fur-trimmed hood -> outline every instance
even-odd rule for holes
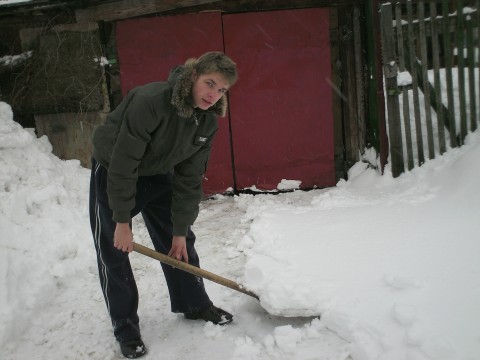
[[[170,73],[168,80],[173,89],[171,103],[177,110],[179,115],[183,117],[190,118],[193,114],[193,105],[192,90],[194,82],[193,77],[194,68],[192,64],[187,64],[185,65],[181,65],[174,68]],[[225,116],[227,109],[227,100],[225,95],[221,95],[223,96],[211,107],[204,112],[212,112],[221,117]],[[203,110],[199,111],[203,113]]]

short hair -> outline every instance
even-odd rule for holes
[[[185,65],[192,65],[195,70],[197,75],[203,75],[212,73],[217,72],[221,74],[229,84],[230,86],[234,85],[238,78],[236,63],[229,57],[223,53],[214,51],[212,52],[208,52],[202,55],[198,59],[194,58],[191,58],[186,61]]]

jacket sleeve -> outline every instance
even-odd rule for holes
[[[203,176],[206,170],[213,140],[217,130],[207,139],[205,144],[194,155],[175,166],[174,170],[172,204],[172,211],[173,235],[180,236],[186,236],[188,231],[188,227],[194,223],[199,213],[199,204],[203,196],[202,182]]]
[[[109,205],[113,212],[113,221],[121,223],[128,223],[131,219],[131,212],[135,205],[136,186],[138,178],[138,168],[147,146],[151,139],[151,134],[157,125],[158,121],[152,105],[147,98],[135,94],[127,106],[123,114],[122,122],[116,142],[114,146],[110,164],[108,169],[107,192],[109,200]]]

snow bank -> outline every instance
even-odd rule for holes
[[[258,196],[249,209],[253,222],[240,247],[248,256],[245,273],[246,286],[260,295],[262,306],[271,313],[287,316],[307,316],[320,314],[326,326],[351,342],[351,357],[356,360],[389,359],[477,359],[480,353],[480,255],[480,192],[478,188],[480,176],[480,136],[478,131],[470,135],[464,148],[450,150],[446,155],[395,179],[387,174],[383,176],[361,163],[352,169],[352,180],[339,182],[336,188],[317,195],[308,206],[270,204],[269,196]]]
[[[0,345],[16,337],[26,328],[49,301],[66,286],[81,268],[80,258],[84,256],[77,243],[71,240],[75,238],[77,242],[85,241],[85,222],[88,217],[86,206],[88,175],[88,171],[81,168],[79,161],[62,161],[50,153],[52,149],[46,137],[38,139],[32,131],[24,129],[14,121],[10,105],[0,102],[0,249],[0,310]]]

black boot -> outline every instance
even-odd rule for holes
[[[147,350],[142,340],[138,339],[139,340],[133,340],[121,342],[119,342],[122,354],[127,358],[131,359],[138,358],[146,354]]]
[[[230,323],[233,319],[233,315],[221,309],[212,305],[205,310],[191,313],[184,313],[185,318],[191,320],[195,320],[202,319],[208,322],[209,321],[217,325],[224,325]]]

